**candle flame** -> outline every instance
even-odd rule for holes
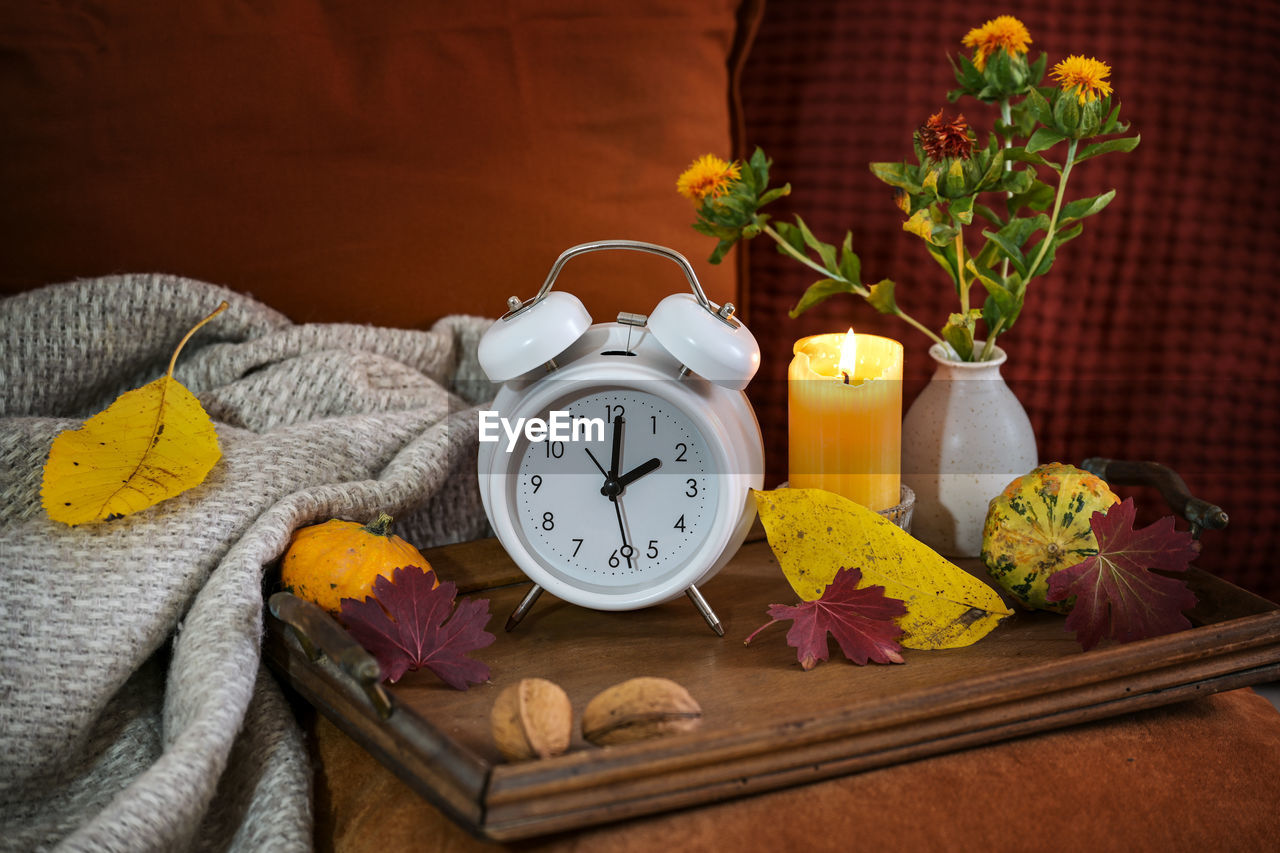
[[[847,385],[856,374],[856,351],[857,347],[856,336],[851,327],[846,334],[840,348],[840,355],[838,369]]]

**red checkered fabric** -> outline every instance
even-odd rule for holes
[[[1276,126],[1272,94],[1280,73],[1280,7],[1273,2],[1206,4],[1184,0],[967,3],[920,0],[906,4],[843,0],[769,3],[742,80],[747,150],[759,145],[774,159],[774,183],[791,182],[794,194],[776,205],[778,216],[800,213],[820,237],[836,243],[851,229],[866,281],[894,278],[902,307],[935,329],[958,307],[953,287],[914,235],[906,233],[888,187],[870,175],[867,163],[911,158],[911,131],[938,109],[961,110],[976,128],[990,127],[990,108],[969,98],[950,106],[944,94],[956,85],[946,55],[958,52],[965,32],[1002,13],[1024,21],[1033,37],[1032,56],[1048,51],[1050,65],[1074,53],[1107,61],[1122,114],[1143,137],[1138,150],[1089,160],[1072,174],[1069,197],[1116,188],[1116,200],[1060,251],[1052,273],[1033,282],[1022,319],[1000,342],[1010,355],[1004,373],[1026,407],[1037,431],[1041,460],[1079,463],[1088,456],[1159,460],[1180,471],[1196,495],[1224,507],[1232,517],[1227,531],[1205,533],[1202,566],[1273,599],[1280,599],[1280,573],[1273,570],[1280,537],[1280,304],[1274,301],[1280,258],[1277,165],[1268,155]],[[786,314],[814,275],[776,253],[765,237],[750,244],[748,319],[764,350],[764,365],[751,393],[765,431],[770,484],[786,477],[786,370],[792,342],[803,335],[847,327],[896,337],[907,345],[907,405],[932,372],[926,338],[894,318],[883,317],[853,297],[836,298],[794,321]],[[1149,519],[1167,512],[1156,492],[1133,492]]]

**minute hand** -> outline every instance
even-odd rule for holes
[[[650,459],[628,472],[618,477],[618,485],[624,488],[629,484],[655,470],[661,465],[661,460],[656,457]]]

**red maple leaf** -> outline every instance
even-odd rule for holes
[[[1176,632],[1192,626],[1182,612],[1195,606],[1197,599],[1183,580],[1156,574],[1149,569],[1184,572],[1199,550],[1199,544],[1187,532],[1175,530],[1173,516],[1167,516],[1140,530],[1134,530],[1135,507],[1131,497],[1106,512],[1095,512],[1089,521],[1098,542],[1098,553],[1073,566],[1054,573],[1049,580],[1048,601],[1062,601],[1076,597],[1066,621],[1067,630],[1073,631],[1084,650],[1092,649],[1104,635],[1120,643]]]
[[[797,657],[803,669],[807,671],[829,656],[827,633],[832,635],[847,658],[860,666],[872,661],[880,663],[903,663],[901,648],[895,640],[904,632],[893,620],[906,613],[906,605],[900,600],[886,597],[884,586],[857,587],[863,575],[858,568],[841,568],[818,599],[803,602],[796,606],[773,604],[768,609],[771,620],[751,634],[744,642],[749,643],[760,632],[779,621],[794,620],[786,636],[787,643],[797,649]]]
[[[455,689],[466,690],[468,683],[478,683],[488,680],[491,672],[486,664],[466,657],[467,652],[487,646],[495,641],[494,635],[484,630],[490,617],[488,600],[463,600],[454,608],[456,585],[450,581],[434,586],[434,574],[415,565],[394,569],[390,580],[381,576],[374,581],[373,596],[363,599],[345,598],[340,601],[340,617],[352,636],[376,658],[386,679],[394,683],[408,671],[426,667]]]

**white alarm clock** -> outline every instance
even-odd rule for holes
[[[688,595],[713,629],[723,634],[716,616],[698,590],[735,554],[756,513],[749,490],[763,485],[763,449],[757,419],[743,391],[759,367],[759,348],[749,329],[734,317],[732,303],[718,308],[707,299],[689,262],[680,253],[654,244],[618,240],[581,244],[560,254],[538,294],[526,303],[511,296],[508,313],[490,327],[479,342],[479,362],[492,381],[503,383],[490,411],[480,413],[479,486],[486,514],[503,547],[535,585],[506,623],[510,631],[545,590],[573,604],[600,610],[633,610]],[[551,287],[566,261],[581,254],[603,250],[641,251],[667,257],[681,266],[692,291],[669,295],[648,315],[622,313],[616,322],[594,324],[580,299]]]

